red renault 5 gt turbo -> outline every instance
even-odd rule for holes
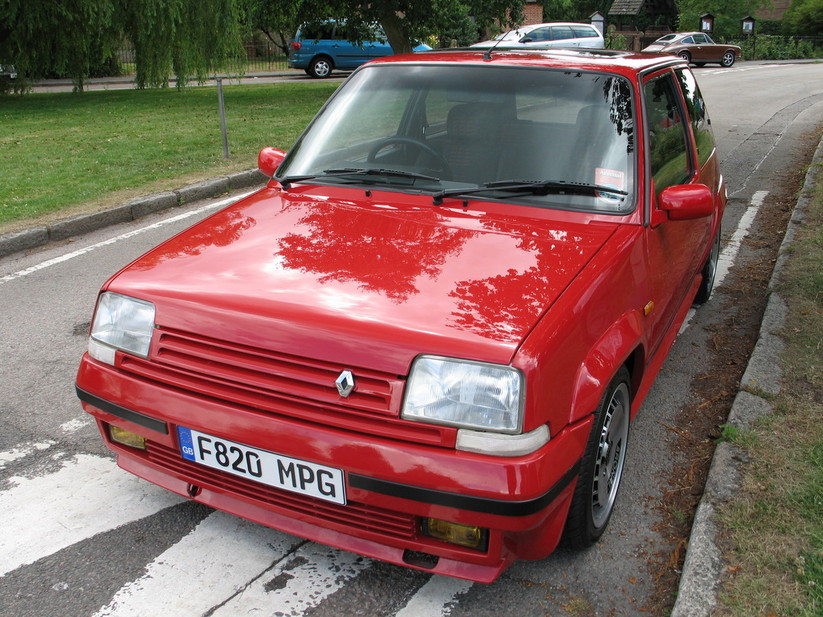
[[[102,287],[76,383],[77,393],[124,469],[193,500],[293,534],[392,563],[477,581],[492,582],[514,559],[543,559],[564,537],[569,546],[588,547],[602,535],[613,511],[626,458],[629,428],[691,305],[707,300],[714,280],[725,195],[707,111],[694,77],[683,59],[621,52],[478,49],[442,51],[385,58],[358,68],[334,94],[288,153],[265,147],[257,163],[272,180],[263,188],[168,240],[118,272]]]

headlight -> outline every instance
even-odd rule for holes
[[[503,433],[517,433],[521,430],[524,387],[522,374],[513,367],[430,356],[420,356],[414,362],[407,385],[402,417],[409,419]]]
[[[151,339],[154,326],[155,308],[152,303],[105,291],[99,298],[89,341],[89,352],[91,356],[103,362],[114,364],[115,352],[119,350],[144,357],[148,356]]]

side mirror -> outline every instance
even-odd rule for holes
[[[680,185],[671,186],[663,190],[658,198],[658,207],[668,213],[669,218],[673,220],[689,220],[707,217],[713,214],[715,210],[714,196],[707,186],[700,184]]]
[[[268,177],[272,177],[277,169],[284,159],[287,153],[277,149],[269,147],[265,147],[258,153],[258,168],[262,173]]]

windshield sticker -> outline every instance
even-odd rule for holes
[[[625,172],[617,170],[613,170],[604,168],[596,168],[595,173],[595,185],[612,188],[621,191],[625,191]],[[622,196],[617,194],[603,192],[599,192],[597,196],[602,199],[613,200],[622,200]]]

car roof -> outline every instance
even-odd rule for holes
[[[586,26],[593,27],[592,25],[587,23],[581,22],[545,22],[547,23],[532,24],[519,26],[515,28],[512,28],[512,30],[530,30],[542,27],[553,26]]]
[[[457,48],[426,51],[409,54],[390,56],[372,61],[370,64],[415,63],[438,64],[470,64],[524,66],[555,68],[585,71],[600,71],[631,75],[662,67],[678,64],[685,64],[680,57],[603,49],[584,49],[507,47],[503,44],[490,48]]]

